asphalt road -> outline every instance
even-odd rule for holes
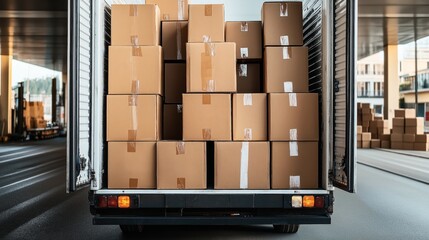
[[[349,194],[339,190],[335,191],[336,200],[331,225],[303,225],[297,234],[287,235],[273,233],[271,226],[250,226],[182,227],[160,226],[147,228],[143,234],[130,237],[123,236],[118,226],[93,226],[88,207],[86,190],[69,195],[65,193],[65,139],[59,139],[24,144],[0,145],[0,239],[138,239],[142,238],[151,239],[306,239],[420,239],[429,239],[428,221],[429,217],[429,185],[413,179],[413,169],[422,169],[429,165],[429,160],[419,157],[418,165],[422,159],[423,165],[413,166],[417,158],[408,156],[408,162],[402,164],[411,167],[407,174],[412,176],[403,177],[384,170],[390,166],[387,162],[397,159],[404,160],[405,155],[393,153],[387,157],[387,153],[374,150],[358,151],[358,159],[367,165],[358,164],[358,193]],[[384,163],[376,168],[367,166],[375,163]]]

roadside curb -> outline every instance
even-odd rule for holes
[[[424,159],[428,159],[429,161],[429,156],[427,157],[426,157],[419,155],[407,153],[402,152],[398,151],[394,151],[386,149],[385,149],[378,148],[373,150],[377,150],[387,152],[403,155],[408,156],[420,158]]]

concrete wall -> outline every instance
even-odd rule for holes
[[[0,66],[1,64],[0,73],[0,135],[7,135],[12,133],[11,114],[12,116],[11,107],[11,103],[13,97],[11,93],[11,74],[10,76],[11,71],[12,57],[8,56],[1,55],[0,60]]]

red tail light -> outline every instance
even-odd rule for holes
[[[111,208],[117,208],[118,206],[118,200],[117,196],[108,196],[108,207]]]
[[[101,208],[107,208],[108,206],[108,198],[105,196],[98,196],[98,207]]]
[[[319,208],[324,208],[325,204],[325,200],[323,196],[317,196],[315,199],[314,207]]]

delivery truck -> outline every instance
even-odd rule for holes
[[[95,225],[119,225],[124,232],[140,231],[144,225],[247,225],[266,224],[273,225],[276,231],[286,233],[295,233],[301,224],[330,224],[334,208],[334,190],[340,189],[350,192],[355,192],[356,146],[355,140],[356,130],[356,110],[355,74],[357,41],[357,0],[302,0],[303,34],[303,45],[308,48],[308,72],[309,92],[317,94],[318,114],[317,174],[317,187],[312,188],[268,189],[260,190],[238,189],[221,190],[214,187],[213,159],[207,158],[206,172],[207,187],[203,189],[174,189],[108,188],[108,152],[106,111],[107,107],[109,61],[108,50],[111,43],[111,12],[113,2],[109,0],[78,0],[69,2],[69,25],[67,104],[67,191],[89,190],[89,207]],[[247,8],[261,8],[263,1],[258,0],[242,1]],[[213,155],[214,143],[208,140],[207,147],[207,155]],[[288,13],[282,7],[279,14]],[[178,180],[178,186],[185,183]],[[127,4],[127,0],[119,2]]]

